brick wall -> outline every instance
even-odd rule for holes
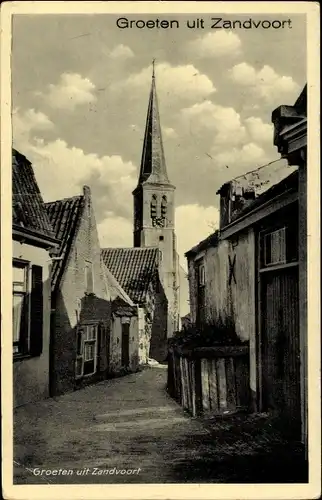
[[[98,370],[105,372],[108,366],[108,350],[111,313],[109,296],[101,266],[100,249],[95,217],[89,191],[85,189],[85,209],[75,238],[70,252],[70,256],[60,285],[60,289],[55,295],[54,306],[55,310],[52,316],[53,341],[51,355],[51,391],[53,395],[63,393],[75,387],[76,334],[76,325],[90,322],[100,322],[105,330],[106,339],[102,334],[99,344],[98,361]],[[87,261],[92,262],[93,270],[93,294],[87,295],[85,287],[85,265]],[[87,377],[87,381],[95,380],[97,375]]]

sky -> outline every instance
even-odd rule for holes
[[[14,15],[13,20],[12,53],[12,109],[13,145],[33,163],[36,177],[45,202],[80,194],[84,185],[90,185],[102,247],[132,246],[133,216],[132,191],[137,183],[142,149],[152,70],[151,61],[156,58],[155,71],[164,146],[169,178],[176,187],[176,211],[175,218],[178,250],[182,264],[185,265],[184,253],[217,228],[219,219],[219,198],[216,192],[224,182],[279,158],[273,143],[272,111],[281,104],[293,105],[306,81],[306,29],[304,16],[292,14],[292,29],[278,29],[226,30],[188,29],[182,25],[187,16],[176,15],[182,28],[169,30],[118,29],[115,15]],[[140,19],[152,19],[157,16],[139,15]],[[238,20],[251,17],[239,15]],[[264,19],[276,19],[276,14]],[[130,20],[139,16],[128,15]]]

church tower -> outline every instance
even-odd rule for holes
[[[179,311],[179,261],[176,246],[174,211],[175,207],[174,202],[175,187],[170,183],[167,172],[161,130],[156,89],[154,67],[153,63],[152,82],[148,107],[144,140],[138,184],[133,192],[134,202],[134,247],[159,247],[161,260],[159,268],[160,277],[168,302],[168,325],[167,338],[171,337],[174,331],[178,330],[180,318]]]

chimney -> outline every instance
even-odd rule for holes
[[[91,191],[89,186],[85,185],[83,187],[83,192],[85,199],[90,199],[91,195]]]
[[[233,218],[235,218],[242,209],[256,198],[255,188],[249,184],[243,186],[243,182],[232,180],[221,187],[217,192],[220,196],[220,230],[232,222]]]
[[[84,185],[83,188],[83,192],[85,204],[86,209],[89,216],[90,216],[91,212],[91,191],[89,186]]]
[[[235,185],[232,191],[231,215],[231,218],[236,218],[243,209],[250,203],[255,199],[256,195],[255,189],[247,179],[245,178],[246,183],[245,184],[241,182]]]
[[[230,223],[231,217],[231,205],[232,199],[231,193],[232,189],[231,182],[227,182],[215,193],[220,195],[220,229],[222,229]]]

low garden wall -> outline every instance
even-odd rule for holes
[[[249,346],[230,346],[202,347],[189,349],[178,346],[170,346],[168,354],[168,381],[167,386],[169,394],[194,416],[202,414],[222,414],[228,411],[248,410],[250,403],[249,374]]]

